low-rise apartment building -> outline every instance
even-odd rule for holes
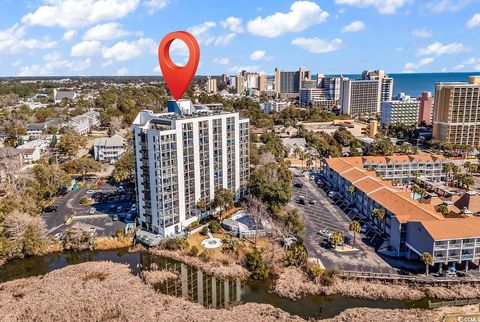
[[[412,198],[412,194],[403,186],[396,186],[389,180],[383,180],[373,171],[369,171],[369,164],[363,157],[351,157],[349,158],[335,158],[322,160],[322,174],[327,184],[355,207],[355,211],[366,221],[370,222],[386,239],[390,250],[390,255],[412,259],[418,258],[425,252],[432,254],[434,264],[452,264],[462,262],[468,267],[468,262],[480,260],[480,196],[475,192],[469,192],[460,197],[444,203],[450,204],[451,214],[445,216],[435,210],[435,202],[421,202]],[[405,156],[411,159],[411,163],[424,164],[424,171],[430,171],[427,165],[442,162],[443,157],[431,156],[416,156]],[[375,219],[372,215],[373,209],[383,209],[385,213],[384,220]]]
[[[101,162],[116,163],[121,156],[125,151],[125,139],[121,136],[116,134],[111,137],[104,137],[95,139],[93,144],[94,154],[94,159]]]
[[[96,126],[100,125],[100,115],[98,111],[91,110],[83,114],[73,117],[70,121],[69,126],[76,132],[81,135],[86,135],[91,132],[92,128]]]

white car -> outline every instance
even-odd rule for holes
[[[57,240],[61,240],[64,236],[64,234],[62,233],[57,233],[54,235],[54,239]]]
[[[87,190],[86,193],[87,195],[91,195],[95,193],[97,191],[93,190]]]
[[[328,194],[329,197],[332,198],[336,196],[334,195],[338,194],[334,191],[330,191]]]
[[[328,229],[321,229],[318,233],[322,236],[327,237],[325,238],[330,238],[331,234],[332,236],[332,231],[331,233]]]
[[[124,187],[123,186],[119,186],[118,188],[117,186],[117,192],[121,193],[124,192]]]
[[[136,211],[136,204],[132,204],[130,210],[131,211]]]
[[[90,215],[94,215],[96,212],[97,211],[96,208],[94,208],[92,207],[89,212]]]

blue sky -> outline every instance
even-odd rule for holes
[[[201,57],[197,75],[235,74],[243,68],[272,74],[276,65],[285,70],[293,70],[302,65],[314,72],[329,74],[358,73],[365,69],[383,69],[389,72],[427,72],[480,71],[480,0],[351,0],[295,1],[267,0],[257,1],[141,0],[55,0],[34,1],[0,0],[0,76],[87,75],[160,75],[157,59],[157,46],[164,34],[177,30],[186,30],[194,34],[200,43]],[[171,50],[175,61],[182,64],[189,56],[182,44],[175,43]]]

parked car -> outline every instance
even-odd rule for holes
[[[123,193],[125,189],[124,190],[123,186],[119,186],[118,188],[117,186],[117,192],[122,193]]]
[[[93,195],[96,191],[91,189],[89,190],[87,190],[86,193],[88,195]]]
[[[117,212],[122,212],[123,209],[122,206],[118,206],[116,209]]]
[[[130,211],[136,211],[136,204],[135,203],[131,205]]]
[[[94,208],[92,207],[89,212],[90,215],[94,215],[97,211],[96,208]]]
[[[366,233],[368,229],[368,225],[366,223],[362,225],[361,230],[360,232],[362,233]]]
[[[316,204],[316,200],[310,200],[309,203],[311,205],[315,205]]]
[[[57,233],[54,235],[54,239],[56,240],[60,240],[63,239],[64,235],[63,233]]]
[[[92,235],[95,235],[96,231],[96,229],[97,228],[93,227],[89,229],[89,233]]]
[[[294,187],[299,188],[303,188],[303,183],[298,182],[294,184]]]
[[[349,245],[351,241],[351,238],[348,236],[344,236],[344,240],[343,243],[347,245]]]
[[[306,201],[305,203],[305,197],[303,196],[299,196],[299,198],[298,203],[302,205],[305,205]]]
[[[331,232],[327,229],[321,229],[318,233],[322,236],[328,238],[330,238],[331,234],[332,236],[332,232]]]
[[[330,191],[328,194],[329,197],[331,198],[335,197],[337,193],[334,191]]]
[[[118,221],[119,219],[118,215],[113,215],[112,218],[113,221]]]
[[[51,205],[49,206],[48,206],[42,209],[42,212],[47,213],[53,213],[57,211],[58,207],[56,206]]]

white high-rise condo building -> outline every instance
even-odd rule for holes
[[[198,200],[212,201],[218,189],[230,189],[237,200],[246,193],[249,176],[249,119],[240,119],[239,113],[221,112],[188,113],[194,109],[184,108],[188,102],[178,104],[174,101],[168,101],[169,111],[177,112],[156,114],[147,110],[139,112],[133,124],[133,136],[136,170],[138,221],[142,228],[165,237],[175,236],[180,233],[191,223],[200,219],[201,212],[197,207]]]
[[[341,92],[341,110],[342,114],[348,114],[353,116],[372,115],[376,114],[380,112],[381,94],[380,80],[353,80],[345,79],[342,81]]]

